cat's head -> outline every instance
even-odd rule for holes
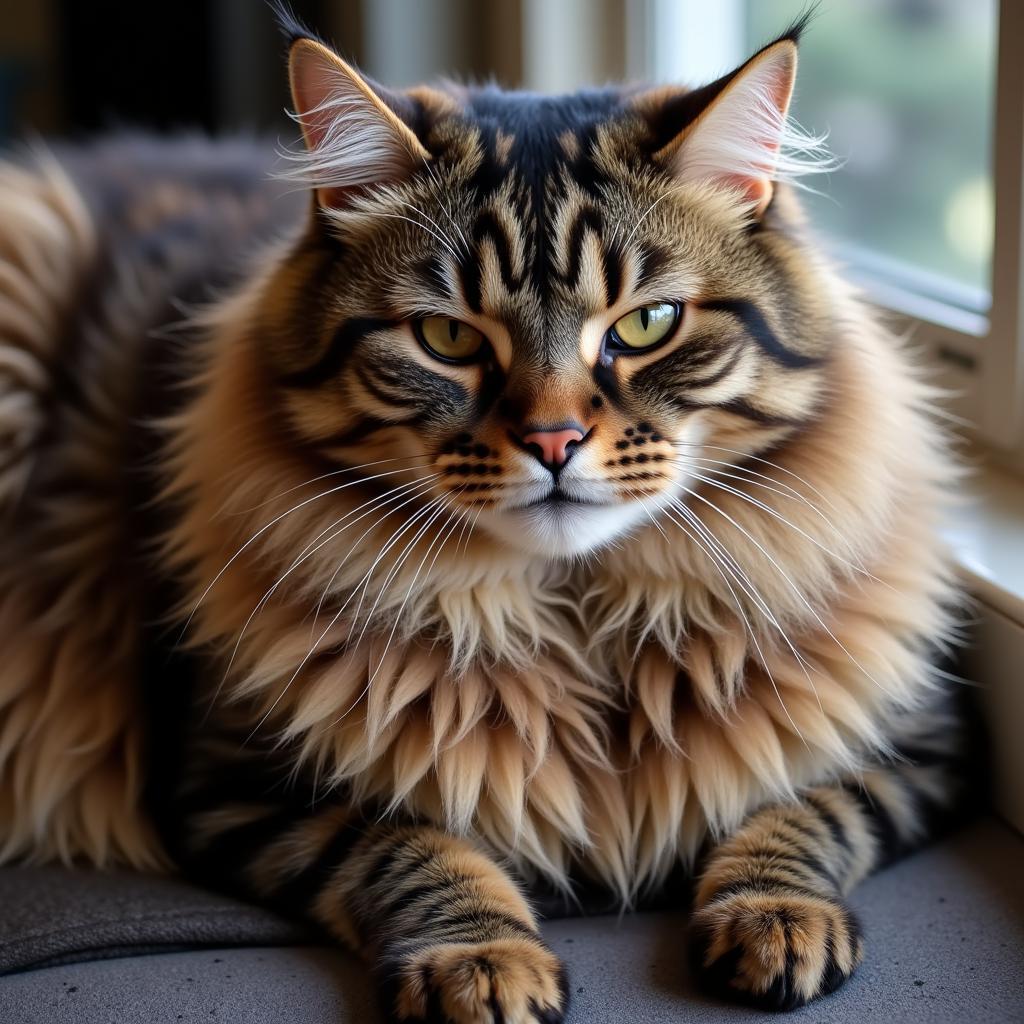
[[[796,71],[798,30],[791,31],[719,81],[698,90],[613,88],[555,97],[448,86],[391,93],[372,83],[317,40],[296,34],[289,51],[293,100],[306,142],[297,169],[313,194],[310,228],[282,265],[260,308],[266,356],[287,429],[298,444],[334,464],[365,467],[391,486],[412,475],[423,484],[405,495],[455,511],[523,551],[558,558],[588,552],[672,510],[700,472],[777,443],[806,423],[827,395],[828,304],[789,199],[775,183],[820,158],[813,141],[794,137],[786,118]]]

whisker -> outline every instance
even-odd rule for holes
[[[443,199],[444,185],[436,171],[426,159],[424,159],[424,166],[436,189],[436,197],[439,204],[460,237],[467,256],[471,256],[471,248],[462,227],[455,221],[450,208]]]
[[[310,637],[311,641],[326,598],[341,571],[347,563],[349,558],[359,546],[366,536],[370,533],[391,514],[399,510],[429,491],[434,481],[441,474],[437,474],[428,481],[422,481],[428,485],[418,489],[398,505],[366,528],[356,541],[351,545],[345,556],[334,570],[323,591],[313,614]],[[408,492],[397,496],[406,497]],[[360,519],[365,518],[366,513]]]
[[[430,484],[441,474],[435,474],[425,479],[403,484],[369,500],[338,519],[318,534],[300,553],[288,568],[263,595],[248,617],[237,637],[229,660],[211,703],[212,707],[227,680],[247,630],[254,619],[289,575],[305,561],[351,526],[385,505],[397,500],[411,489],[429,489]],[[372,506],[351,523],[336,529],[344,521],[368,505]],[[317,545],[320,537],[333,530],[332,534]],[[393,509],[376,521],[381,523]]]
[[[808,670],[813,667],[793,643],[788,634],[750,578],[749,574],[725,545],[695,511],[673,498],[672,504],[702,535],[721,557],[725,566],[747,596],[753,600],[756,607],[776,630],[803,673],[822,713],[824,712],[817,690]]]
[[[439,516],[450,506],[446,496],[442,495],[435,502],[436,506],[402,550],[395,562],[386,574],[372,606],[364,621],[356,644],[361,643],[379,605],[392,581],[396,578],[405,562],[421,538]]]
[[[673,505],[677,511],[683,514],[719,556],[734,579],[744,592],[753,602],[757,609],[775,629],[804,672],[813,692],[814,686],[806,671],[810,664],[802,653],[793,644],[784,628],[752,581],[749,574],[723,542],[696,512],[680,502],[673,500]]]
[[[868,672],[831,630],[771,553],[739,523],[712,502],[692,489],[684,487],[683,490],[706,505],[729,522],[753,543],[772,564],[789,586],[795,595],[829,636],[847,656],[854,665],[873,683],[894,700],[897,699],[890,689],[884,686]]]
[[[188,630],[192,620],[204,600],[224,574],[243,552],[261,536],[287,516],[316,501],[350,487],[409,471],[405,469],[397,469],[354,480],[319,493],[302,501],[276,516],[249,538],[229,559],[202,593],[186,619],[177,642],[180,644]]]
[[[375,567],[402,534],[427,510],[437,503],[442,498],[435,498],[421,509],[393,534],[388,544],[377,556],[370,568],[309,649],[291,675],[281,691],[258,721],[246,739],[247,744],[263,726],[300,674],[328,633],[339,620],[348,605],[362,586],[366,585]],[[351,639],[352,628],[347,639]]]
[[[430,461],[430,457],[426,455],[412,455],[377,460],[350,467],[344,467],[316,476],[276,494],[249,508],[230,513],[232,515],[240,515],[255,511],[295,491],[323,480],[347,473],[357,472],[374,466],[401,461],[411,461],[419,459]]]
[[[719,564],[719,557],[708,547],[704,544],[682,523],[675,519],[672,514],[668,513],[670,519],[700,548],[711,557],[713,564],[728,588],[734,603],[754,646],[763,668],[771,683],[774,691],[785,714],[796,734],[809,749],[807,742],[790,714],[752,627],[739,599],[727,576]],[[727,569],[727,563],[723,563]]]
[[[439,241],[449,252],[458,265],[459,262],[459,255],[450,243],[442,236],[425,224],[414,219],[401,214],[378,211],[374,216],[393,219],[398,219],[419,227]]]
[[[720,451],[728,453],[769,466],[781,472],[803,484],[814,494],[821,499],[834,511],[839,511],[826,495],[803,477],[773,461],[738,450],[726,447],[698,442],[672,441],[673,445],[683,445],[708,450]]]
[[[406,201],[402,200],[398,200],[402,205],[428,222],[435,228],[439,236],[445,239],[454,254],[457,250],[457,243],[441,226],[438,222],[428,215],[425,211]]]
[[[718,482],[695,471],[693,477],[715,488],[734,495],[765,512],[809,541],[821,550],[848,568],[881,585],[894,589],[887,583],[881,580],[859,565],[850,561],[835,551],[826,546],[771,507],[739,489],[727,484]]]
[[[464,526],[469,517],[467,513],[462,512],[454,507],[450,512],[448,520],[431,542],[417,568],[402,603],[397,612],[383,652],[364,689],[365,696],[384,663],[398,629],[402,615],[410,599],[427,558],[436,543],[441,541],[427,574],[428,578],[433,567],[445,544],[461,520]]]
[[[687,454],[683,454],[682,457],[705,466],[704,472],[710,472],[743,481],[752,485],[800,502],[820,516],[832,527],[832,522],[803,494],[795,488],[766,474],[758,472],[740,464],[710,457]],[[724,469],[718,469],[713,467],[724,467]],[[760,481],[770,481],[765,483]]]
[[[677,185],[668,189],[655,199],[638,219],[634,227],[623,243],[622,249],[627,249],[634,236],[647,218],[662,201],[672,195],[682,190],[685,186],[681,185]]]

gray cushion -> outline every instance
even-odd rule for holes
[[[959,1024],[1024,1022],[1024,840],[1001,825],[988,820],[868,880],[853,897],[868,937],[868,959],[855,977],[836,994],[789,1017],[805,1022]],[[364,969],[356,958],[340,952],[301,947],[210,949],[62,964],[0,978],[0,1020],[7,1024],[210,1022],[373,1024],[376,1020]],[[26,949],[50,957],[97,953],[97,933],[107,936],[106,953],[123,952],[134,934],[143,936],[147,950],[159,947],[162,927],[173,943],[282,942],[285,926],[272,917],[167,880],[100,880],[82,871],[56,883],[54,873],[23,869],[0,872],[0,953],[28,963]],[[676,912],[553,921],[545,929],[550,943],[568,962],[572,976],[573,1024],[662,1024],[666,1022],[764,1022],[766,1015],[723,1005],[696,992],[685,965],[685,916]],[[71,900],[90,917],[75,924],[66,904]],[[48,927],[56,911],[61,939]]]
[[[0,973],[77,959],[88,959],[199,946],[262,945],[310,941],[305,930],[268,912],[204,890],[175,878],[118,872],[106,873],[50,867],[27,867],[0,871]]]

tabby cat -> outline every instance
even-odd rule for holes
[[[700,976],[729,996],[787,1009],[837,988],[862,961],[862,939],[844,894],[881,862],[919,843],[956,799],[960,742],[936,665],[955,631],[956,588],[937,530],[957,473],[929,409],[934,397],[902,347],[840,280],[812,244],[788,179],[826,164],[820,145],[788,124],[800,24],[722,78],[700,89],[622,87],[551,97],[447,84],[394,93],[378,87],[303,28],[290,26],[289,79],[304,141],[282,183],[259,144],[122,137],[3,165],[0,189],[0,509],[7,518],[0,570],[0,857],[180,867],[199,879],[298,915],[368,958],[389,1020],[503,1024],[564,1021],[570,986],[539,930],[536,897],[569,903],[595,892],[621,908],[657,897],[680,871],[693,878],[693,949]]]

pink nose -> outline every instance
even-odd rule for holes
[[[567,461],[571,444],[576,444],[583,440],[584,436],[582,430],[571,428],[566,429],[534,431],[523,436],[521,440],[526,446],[536,446],[539,450],[539,459],[548,466],[561,466]]]

